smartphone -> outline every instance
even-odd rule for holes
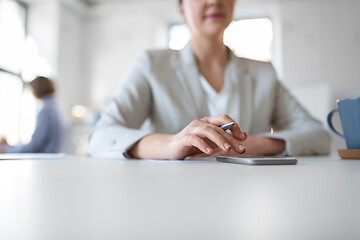
[[[246,156],[242,157],[238,156],[217,156],[216,159],[217,161],[221,162],[238,164],[251,165],[293,165],[297,163],[297,159],[292,157],[282,157],[262,156]]]

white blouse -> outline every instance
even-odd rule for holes
[[[232,57],[226,67],[224,77],[224,83],[222,89],[218,92],[210,85],[203,75],[200,75],[200,82],[206,96],[206,101],[209,112],[209,116],[216,116],[226,114],[231,117],[235,117],[238,115],[239,111],[240,95],[236,92],[238,88],[238,82],[231,78],[231,73],[232,69],[230,69],[235,67]]]

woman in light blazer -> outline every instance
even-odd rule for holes
[[[182,50],[161,50],[147,51],[142,54],[133,68],[122,91],[118,94],[101,117],[90,137],[89,147],[91,156],[99,156],[162,159],[183,159],[190,156],[229,154],[285,154],[289,155],[328,154],[330,147],[330,135],[290,94],[278,80],[271,64],[236,57],[231,50],[223,44],[223,32],[232,20],[235,0],[179,0],[179,10],[192,32],[191,42]],[[229,132],[223,130],[218,126],[233,121],[237,123]],[[147,118],[151,127],[145,128],[141,126]],[[270,133],[272,127],[274,132]]]

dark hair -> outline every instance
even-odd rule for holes
[[[178,0],[179,3],[182,3],[184,1],[182,0]]]
[[[42,98],[47,95],[53,94],[55,91],[55,84],[48,78],[41,76],[39,76],[37,77],[29,83],[33,91],[34,95],[38,98]]]

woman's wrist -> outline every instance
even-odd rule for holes
[[[253,155],[273,155],[282,153],[285,149],[286,146],[285,141],[279,139],[275,139],[262,136],[250,136],[244,143],[244,144],[247,149],[246,153],[244,154]]]
[[[279,154],[283,152],[284,152],[285,148],[286,145],[284,140],[276,139],[265,137],[263,137],[264,145],[265,146],[264,149],[266,151],[264,154],[268,155],[272,155]]]
[[[143,158],[152,159],[169,159],[171,154],[171,151],[169,143],[172,141],[172,136],[174,135],[166,134],[151,134],[144,137],[134,144],[130,150],[129,149],[128,153],[131,158],[136,158],[145,159]]]

